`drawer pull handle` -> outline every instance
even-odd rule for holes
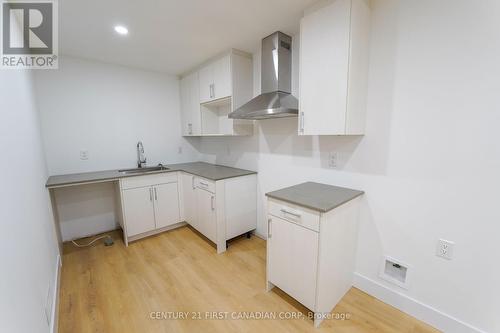
[[[279,210],[284,214],[292,215],[293,216],[297,218],[301,218],[301,214],[294,213],[286,210],[284,209]]]
[[[208,187],[208,184],[203,182],[200,182],[200,185],[202,185],[206,187]]]
[[[271,222],[272,224],[272,220],[270,217],[268,220],[268,237],[269,239],[272,238],[272,227]]]

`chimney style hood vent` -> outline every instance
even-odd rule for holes
[[[262,40],[261,67],[261,89],[262,93],[237,109],[228,115],[231,119],[239,119],[256,120],[272,118],[290,117],[298,115],[298,100],[291,93],[291,54],[292,38],[289,36],[280,32],[276,32]]]

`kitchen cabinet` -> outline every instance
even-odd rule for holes
[[[253,95],[253,68],[252,55],[235,49],[231,50],[205,63],[182,77],[180,86],[181,94],[182,132],[184,136],[230,136],[253,135],[253,122],[248,120],[234,120],[228,118],[228,114],[250,100]],[[195,88],[194,80],[199,84]]]
[[[256,229],[257,219],[257,179],[255,174],[246,175],[214,181],[185,172],[180,171],[128,177],[119,180],[120,206],[122,214],[120,222],[124,231],[124,238],[126,245],[132,241],[181,226],[187,223],[216,245],[218,254],[224,252],[228,240]]]
[[[181,109],[182,136],[197,136],[201,134],[201,118],[199,98],[199,90],[198,73],[196,72],[183,77],[180,81]]]
[[[179,194],[178,190],[177,183],[170,183],[166,184],[161,184],[153,187],[152,189],[154,193],[154,199],[155,225],[157,229],[163,228],[180,222],[179,199]]]
[[[301,303],[310,309],[314,309],[318,247],[318,232],[306,228],[277,217],[270,216],[268,221],[269,225],[269,231],[267,244],[269,253],[269,280],[280,287],[285,292],[293,296]]]
[[[232,94],[231,71],[231,55],[228,54],[201,68],[199,72],[199,77],[200,103],[204,103],[215,100],[231,96]]]
[[[213,242],[216,243],[217,241],[216,236],[217,230],[215,208],[215,195],[207,190],[201,189],[196,189],[196,201],[198,212],[197,223],[195,228],[201,233]]]
[[[344,200],[337,207],[335,203],[329,211],[319,211],[286,201],[268,197],[267,287],[269,292],[275,285],[315,313],[314,324],[318,328],[323,318],[320,314],[329,313],[352,286],[356,250],[357,232],[357,223],[359,208],[359,198],[360,192],[351,191],[354,195]],[[320,199],[313,200],[324,204],[327,193],[324,189],[318,191]],[[308,191],[308,195],[298,197],[297,190],[291,192],[293,197],[306,198],[311,198],[314,192]],[[333,196],[335,200],[343,196],[342,192],[347,190],[339,188],[339,194]]]
[[[299,135],[364,135],[366,109],[369,41],[370,11],[368,3],[364,0],[328,0],[306,10],[300,24],[299,87],[300,91],[299,106]]]
[[[140,188],[136,188],[122,191],[122,196],[124,211],[124,215],[126,219],[127,236],[133,236],[150,231],[155,229],[155,220],[153,202],[152,191],[152,187],[144,187]]]
[[[182,173],[181,177],[182,181],[182,205],[184,214],[182,215],[184,216],[183,220],[187,222],[191,225],[196,229],[198,229],[197,222],[196,192],[194,182],[196,176],[187,173]]]
[[[257,217],[257,179],[255,174],[214,181],[186,173],[182,174],[182,193],[185,221],[195,229],[216,245],[218,254],[226,251],[226,245],[228,240],[256,229]]]
[[[119,184],[121,195],[121,202],[124,236],[126,244],[131,241],[159,232],[164,231],[173,226],[181,222],[178,183],[178,172],[140,176],[121,179]]]

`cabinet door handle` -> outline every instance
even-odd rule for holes
[[[193,134],[192,125],[190,122],[188,125],[188,132],[189,134]]]
[[[208,184],[204,182],[201,182],[200,180],[200,185],[203,185],[204,187],[208,187]]]
[[[152,196],[152,188],[149,188],[150,201],[152,202],[153,201]]]
[[[211,83],[209,86],[209,92],[210,98],[213,98],[212,85]]]
[[[268,238],[272,238],[272,228],[271,226],[272,220],[270,217],[268,220]]]
[[[156,202],[158,199],[157,193],[157,189],[155,186],[154,190],[154,194]]]
[[[303,133],[304,131],[304,112],[301,112],[300,115],[300,132]]]
[[[214,196],[211,196],[211,208],[213,212],[215,210],[214,203]]]
[[[212,86],[212,94],[213,94],[212,98],[215,98],[215,83],[213,83]]]
[[[279,210],[284,214],[292,215],[293,216],[297,218],[300,218],[301,216],[301,214],[294,213],[284,209]]]
[[[195,187],[194,180],[194,176],[192,176],[192,188],[194,191]]]

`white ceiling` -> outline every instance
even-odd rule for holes
[[[68,55],[173,74],[179,74],[184,72],[213,56],[232,47],[251,52],[258,51],[261,39],[277,30],[292,35],[299,31],[299,22],[303,10],[317,0],[65,0],[59,2],[60,30],[59,28],[60,54]],[[129,36],[120,36],[114,32],[113,26],[121,24],[129,28]]]

